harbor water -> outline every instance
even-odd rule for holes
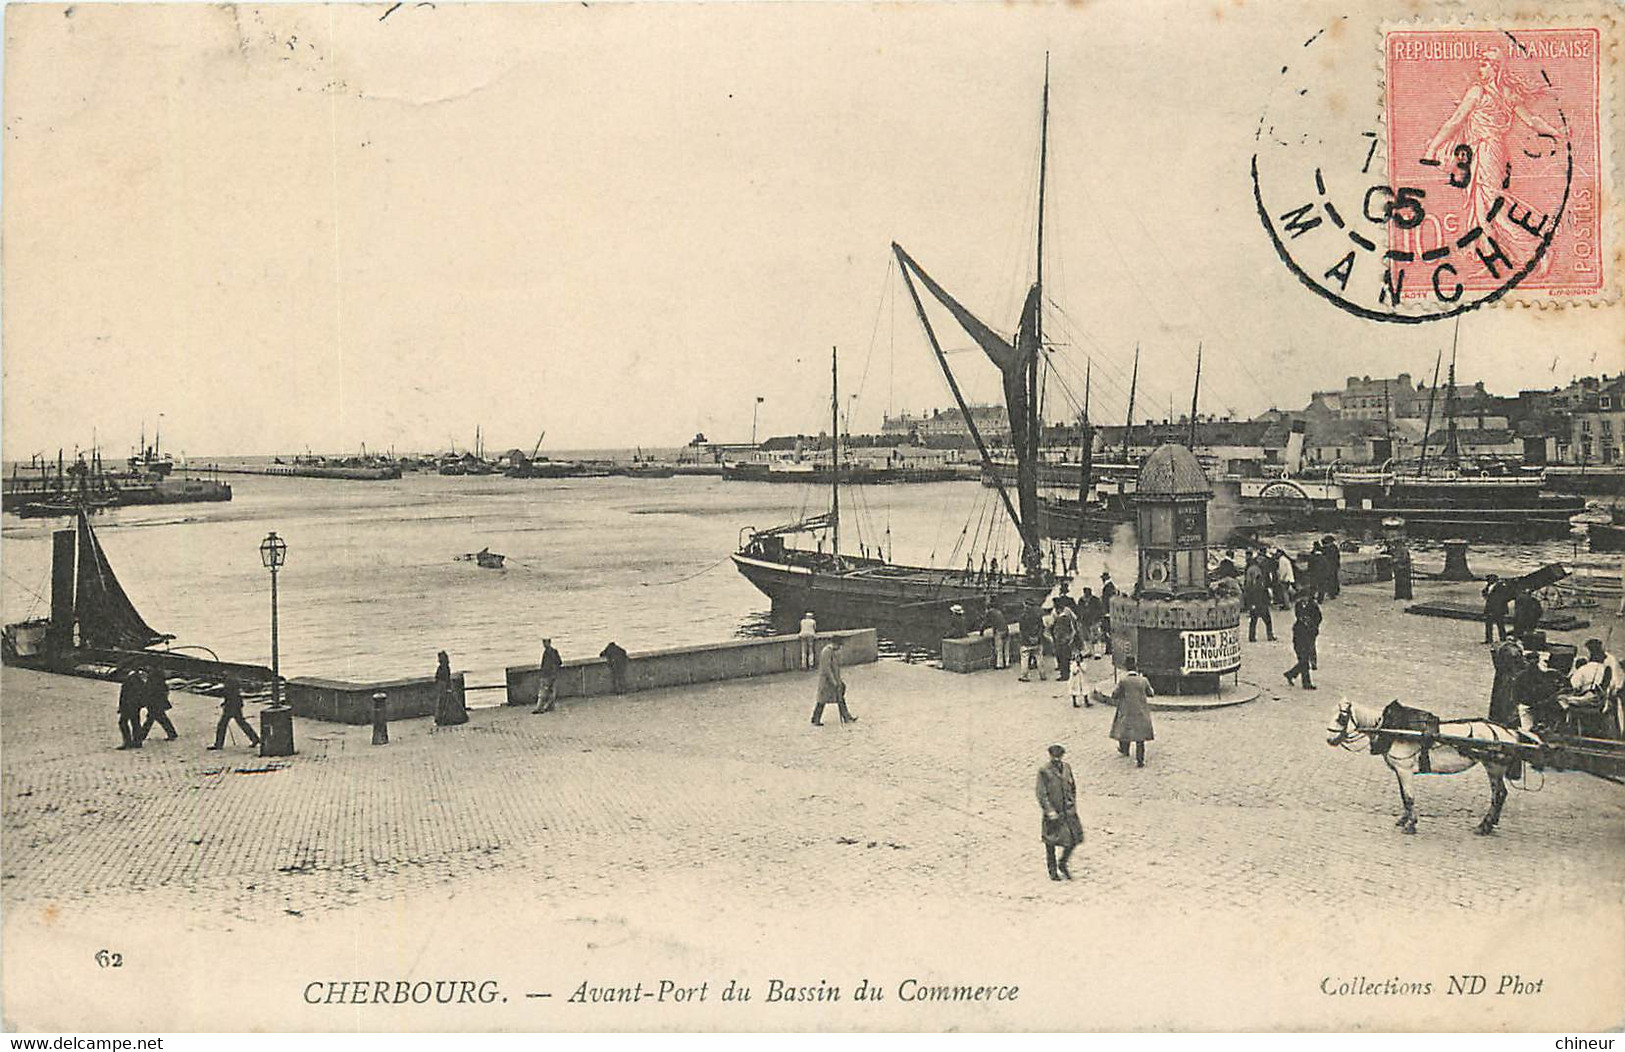
[[[827,509],[828,490],[706,477],[535,479],[410,473],[399,480],[366,482],[232,475],[234,499],[228,503],[115,508],[92,516],[99,539],[133,603],[155,630],[176,635],[173,646],[204,646],[226,660],[270,664],[270,581],[257,547],[270,529],[288,542],[287,562],[278,575],[282,674],[363,681],[433,673],[436,651],[445,649],[471,685],[501,683],[504,666],[536,660],[544,634],[569,658],[595,656],[611,639],[634,651],[770,633],[769,604],[728,562],[744,527],[766,528]],[[843,551],[884,546],[893,562],[964,567],[968,551],[990,548],[1008,568],[1019,546],[992,490],[972,481],[872,487],[842,493]],[[4,618],[9,623],[49,611],[50,534],[69,520],[24,520],[4,519]],[[1474,570],[1516,570],[1552,560],[1617,570],[1618,560],[1586,555],[1565,541],[1526,546],[1474,545]],[[1106,565],[1120,583],[1134,580],[1134,551],[1126,530],[1112,543],[1085,541],[1078,561],[1082,583],[1094,583]],[[503,569],[484,569],[458,557],[486,548],[507,556]],[[1419,570],[1443,560],[1417,543]]]

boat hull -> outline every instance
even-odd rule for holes
[[[809,609],[823,628],[875,627],[888,637],[935,646],[955,623],[950,607],[962,605],[967,626],[976,624],[985,613],[990,599],[996,599],[1013,622],[1026,599],[1041,600],[1049,593],[1050,584],[989,583],[956,571],[894,566],[871,560],[843,560],[848,568],[842,572],[818,566],[799,565],[794,561],[740,552],[732,556],[736,569],[773,603],[774,625],[788,629]]]

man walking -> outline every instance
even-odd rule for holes
[[[223,748],[229,727],[234,721],[246,735],[251,746],[257,748],[260,743],[259,737],[243,715],[243,700],[239,685],[234,677],[227,676],[224,683],[221,715],[217,723],[215,743],[206,747],[209,750],[219,750]]]
[[[1274,641],[1273,628],[1270,611],[1271,601],[1266,572],[1262,564],[1262,557],[1255,557],[1249,563],[1243,579],[1243,600],[1250,616],[1248,642],[1256,642],[1256,629],[1261,617],[1266,628],[1268,641]]]
[[[1321,609],[1311,594],[1305,593],[1297,601],[1294,608],[1293,645],[1297,663],[1283,674],[1289,684],[1293,684],[1301,674],[1303,690],[1315,690],[1310,673],[1317,663],[1317,637],[1322,618]]]
[[[540,681],[537,702],[532,714],[540,714],[554,711],[557,689],[557,678],[562,667],[562,657],[553,646],[550,638],[543,638],[543,650],[540,661]]]
[[[1056,743],[1048,748],[1049,762],[1038,770],[1036,789],[1037,799],[1042,813],[1041,834],[1045,847],[1047,869],[1052,880],[1073,879],[1067,866],[1075,846],[1082,842],[1084,834],[1076,808],[1076,788],[1072,769],[1062,758],[1065,752],[1064,747]],[[1061,848],[1060,858],[1056,854],[1056,847]]]
[[[152,669],[145,669],[142,674],[144,679],[144,703],[147,713],[147,717],[141,728],[139,740],[144,741],[149,734],[155,722],[163,728],[166,734],[166,740],[177,740],[178,734],[167,714],[172,706],[168,697],[167,684],[161,673]]]
[[[848,711],[845,698],[846,690],[841,672],[840,657],[842,649],[842,637],[834,636],[824,647],[818,657],[819,674],[815,707],[812,714],[811,724],[815,726],[822,726],[822,714],[827,704],[837,705],[842,723],[856,722],[857,718]]]
[[[1137,671],[1137,660],[1128,655],[1122,663],[1126,674],[1120,678],[1112,694],[1116,708],[1109,736],[1117,741],[1120,754],[1127,756],[1132,742],[1137,767],[1144,768],[1145,742],[1154,739],[1154,730],[1149,711],[1148,699],[1156,693],[1148,679]]]
[[[1078,613],[1079,657],[1083,656],[1081,652],[1084,645],[1088,646],[1088,656],[1090,660],[1097,659],[1096,642],[1101,630],[1103,619],[1103,611],[1100,600],[1086,586],[1079,604]]]
[[[1530,589],[1518,589],[1514,601],[1513,633],[1521,639],[1528,639],[1537,631],[1543,612],[1542,604]]]
[[[808,610],[801,620],[799,627],[800,657],[801,669],[806,670],[813,668],[816,660],[816,620],[813,611]]]
[[[125,675],[121,684],[118,702],[119,727],[122,741],[118,749],[134,749],[142,747],[140,724],[143,701],[144,683],[140,669],[131,669]]]
[[[1044,626],[1040,612],[1036,604],[1032,600],[1028,600],[1019,619],[1019,626],[1021,634],[1021,671],[1018,679],[1022,682],[1030,682],[1030,671],[1037,668],[1041,680],[1047,681],[1047,669],[1042,660],[1042,645]]]

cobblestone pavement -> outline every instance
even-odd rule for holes
[[[1054,908],[1115,911],[1172,922],[1205,915],[1356,918],[1412,901],[1459,922],[1511,904],[1582,919],[1598,910],[1614,931],[1625,896],[1625,791],[1582,774],[1534,775],[1529,793],[1514,789],[1495,837],[1471,834],[1489,799],[1481,771],[1421,780],[1419,836],[1400,835],[1395,780],[1379,758],[1327,747],[1326,731],[1341,696],[1381,703],[1396,697],[1445,716],[1482,714],[1491,675],[1479,625],[1406,616],[1379,589],[1352,588],[1327,606],[1317,693],[1286,687],[1279,673],[1292,662],[1287,641],[1245,646],[1243,675],[1265,688],[1258,701],[1234,709],[1158,714],[1145,770],[1118,755],[1108,735],[1110,708],[1072,709],[1057,681],[1016,683],[1013,673],[956,674],[891,662],[847,670],[856,725],[808,726],[812,677],[793,675],[579,702],[538,717],[521,708],[475,710],[469,725],[438,729],[425,719],[393,724],[388,747],[370,746],[370,729],[299,721],[296,757],[263,761],[242,745],[210,753],[215,700],[176,694],[178,740],[117,752],[113,686],[7,669],[4,682],[3,855],[0,889],[11,929],[66,908],[183,915],[185,931],[225,933],[275,923],[314,924],[359,909],[476,899],[571,917],[576,902],[613,902],[658,915],[696,946],[708,924],[752,942],[767,937],[754,910],[861,901],[928,913],[946,903],[971,902],[980,925]],[[1077,883],[1053,885],[1044,872],[1032,780],[1050,741],[1068,745],[1088,840],[1076,858]]]

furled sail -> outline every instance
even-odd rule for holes
[[[983,350],[1000,371],[1017,468],[1018,510],[1015,515],[1023,537],[1023,563],[1036,572],[1040,555],[1037,537],[1037,466],[1040,440],[1031,401],[1030,370],[1039,353],[1040,288],[1036,283],[1027,294],[1014,342],[1004,339],[964,307],[923,270],[902,248],[893,242],[893,248],[908,275],[915,276]]]
[[[152,629],[137,611],[119,583],[92,530],[85,512],[81,508],[78,519],[78,536],[79,546],[76,609],[81,645],[101,648],[140,649],[174,638]]]

